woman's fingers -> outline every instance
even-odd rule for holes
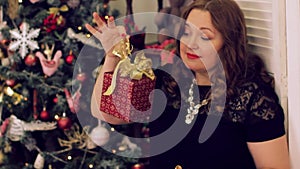
[[[115,24],[114,17],[110,16],[112,17],[109,17],[108,22],[108,28],[115,28]]]
[[[94,35],[92,36],[99,37],[100,33],[99,31],[89,24],[85,24],[86,29],[91,33]]]
[[[98,25],[99,29],[99,31],[103,31],[101,32],[105,31],[106,28],[107,30],[107,25],[106,24],[95,11],[93,14],[93,16],[94,18],[97,25]]]

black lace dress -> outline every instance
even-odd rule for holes
[[[238,95],[227,101],[224,112],[217,127],[210,137],[202,144],[198,140],[203,127],[207,119],[208,106],[201,108],[197,116],[194,120],[195,122],[188,133],[179,143],[175,145],[169,150],[150,158],[150,165],[146,168],[155,169],[173,169],[178,165],[184,169],[256,169],[255,164],[247,146],[247,142],[261,142],[277,138],[285,134],[284,121],[284,113],[278,101],[278,98],[273,89],[254,81],[243,85],[237,89]],[[172,126],[175,121],[179,121],[178,126],[184,129],[187,125],[185,122],[185,115],[181,116],[179,114],[181,111],[171,104],[169,104],[161,116],[154,121],[150,123],[150,132],[152,137],[168,131]],[[156,141],[151,143],[150,138],[150,147],[155,148],[172,141],[172,134],[160,143]],[[211,86],[198,86],[200,94],[200,100],[203,100]],[[180,135],[181,130],[177,127],[173,134]],[[162,79],[158,79],[158,85],[163,85]],[[158,72],[158,77],[161,75]]]
[[[277,138],[285,134],[284,121],[284,113],[279,103],[278,98],[273,89],[258,82],[253,81],[236,88],[238,92],[237,96],[230,99],[226,100],[225,109],[220,118],[216,116],[216,120],[220,120],[216,128],[205,142],[198,142],[203,126],[207,120],[208,105],[201,108],[194,120],[194,125],[189,125],[185,123],[186,108],[180,109],[181,104],[177,104],[175,99],[169,99],[166,107],[159,117],[155,116],[156,111],[162,111],[154,108],[153,113],[155,120],[149,123],[150,131],[150,143],[145,150],[150,151],[142,153],[150,153],[151,157],[147,158],[148,164],[145,169],[174,169],[177,165],[184,169],[256,169],[253,159],[247,146],[247,142],[261,142]],[[156,70],[157,82],[157,87],[166,93],[168,97],[164,82],[166,74]],[[205,98],[210,89],[210,86],[198,86],[201,101]],[[130,128],[136,131],[137,126],[142,126],[138,123],[133,123],[125,126],[123,125],[113,126],[116,128]],[[154,104],[162,104],[158,98],[154,96]],[[173,138],[178,139],[178,134],[182,138],[175,145]],[[158,136],[168,133],[166,137],[155,139],[154,136]],[[131,137],[137,133],[123,132]],[[187,126],[191,126],[189,131],[184,130]],[[151,150],[161,150],[159,154]],[[163,149],[169,146],[168,150]],[[191,79],[187,84],[191,84]],[[173,127],[173,130],[167,130]],[[157,155],[152,156],[153,153]]]

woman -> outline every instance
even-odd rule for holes
[[[233,0],[196,0],[183,12],[183,18],[187,21],[183,29],[183,33],[180,37],[178,49],[181,59],[187,69],[192,70],[195,80],[185,87],[191,91],[198,86],[201,102],[194,102],[198,104],[203,102],[203,106],[194,107],[193,103],[188,105],[197,111],[197,117],[191,115],[181,119],[183,124],[187,125],[194,123],[189,133],[176,145],[171,149],[161,154],[151,157],[149,168],[158,169],[181,168],[186,169],[252,169],[259,168],[286,169],[290,168],[286,136],[284,126],[284,115],[281,107],[278,102],[278,98],[274,91],[272,77],[268,75],[260,58],[247,52],[246,28],[243,13]],[[150,132],[155,135],[168,129],[177,116],[181,105],[180,99],[185,96],[191,99],[190,104],[193,100],[193,94],[187,94],[187,90],[178,91],[178,87],[174,81],[161,71],[155,71],[159,82],[157,86],[163,89],[168,97],[168,104],[163,114],[158,118],[150,123]],[[212,101],[212,89],[215,83],[212,79],[218,79],[226,84],[226,99],[222,115],[215,130],[205,142],[199,143],[198,138],[208,116]],[[87,29],[103,43],[108,54],[95,86],[94,93],[101,91],[103,72],[113,71],[119,59],[111,54],[110,48],[114,46],[114,42],[107,43],[104,38],[108,29],[116,30],[111,18],[106,26],[95,13],[94,17],[100,29],[96,29],[87,24]],[[121,124],[123,121],[100,112],[97,106],[92,106],[94,116],[113,124]],[[224,70],[224,77],[222,80],[222,73],[218,73],[218,57]],[[92,101],[97,105],[101,99],[98,95],[94,94]],[[183,73],[176,64],[171,70]],[[218,98],[218,94],[214,94],[214,98]],[[195,26],[198,31],[193,30]]]

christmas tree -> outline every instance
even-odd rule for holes
[[[90,38],[91,36],[84,27],[85,23],[93,23],[92,14],[96,10],[104,19],[110,15],[117,17],[119,14],[117,10],[111,10],[108,0],[9,0],[0,0],[0,45],[1,49],[0,54],[0,121],[1,128],[0,135],[0,168],[18,169],[23,168],[35,168],[39,169],[48,168],[129,168],[133,166],[139,168],[139,161],[134,158],[130,158],[131,154],[141,153],[140,148],[136,146],[126,137],[121,138],[113,136],[115,128],[102,123],[90,115],[90,98],[92,89],[86,86],[94,83],[97,73],[98,64],[89,65],[95,63],[95,59],[100,58],[94,56],[103,56],[104,52],[99,42]],[[79,56],[83,48],[87,51],[92,50],[91,54],[87,52],[80,62]],[[115,140],[115,144],[105,145],[108,140]],[[128,158],[117,155],[125,153]],[[80,122],[79,117],[83,117]]]

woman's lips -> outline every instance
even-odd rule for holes
[[[187,58],[192,59],[199,59],[201,57],[199,56],[194,54],[188,53],[187,54]]]

